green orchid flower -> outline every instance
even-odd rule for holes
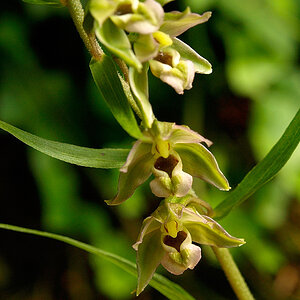
[[[178,94],[183,94],[184,90],[188,90],[192,88],[195,73],[208,74],[212,73],[212,68],[209,62],[186,44],[178,39],[176,37],[184,32],[188,29],[196,25],[206,22],[211,17],[211,12],[207,12],[202,15],[191,13],[189,7],[183,12],[176,12],[165,13],[164,21],[158,31],[146,35],[144,34],[134,35],[131,39],[133,43],[134,52],[139,61],[144,63],[149,61],[150,68],[153,75],[159,78],[164,82],[173,87]],[[136,84],[131,81],[131,85]]]
[[[140,71],[142,67],[140,62],[135,55],[133,51],[129,40],[126,33],[149,34],[158,30],[163,21],[164,13],[162,6],[157,2],[153,0],[147,0],[143,2],[136,0],[90,0],[88,7],[90,13],[93,17],[95,21],[94,23],[95,31],[97,37],[103,45],[104,45],[113,53],[118,56],[126,62]]]
[[[159,197],[167,197],[172,196],[183,197],[191,190],[193,177],[198,177],[212,184],[222,190],[229,190],[230,188],[227,180],[219,168],[215,158],[207,148],[200,143],[205,142],[209,147],[212,143],[186,126],[181,126],[174,123],[162,122],[155,120],[151,128],[144,131],[144,139],[136,141],[130,152],[124,165],[120,170],[120,172],[117,195],[111,200],[105,201],[110,205],[118,205],[132,196],[136,188],[142,184],[153,174],[155,179],[150,182],[150,187],[153,193]]]
[[[169,203],[167,198],[152,215],[144,220],[137,242],[132,246],[137,252],[138,281],[137,290],[137,295],[141,293],[150,281],[157,267],[160,264],[171,273],[177,275],[181,274],[188,269],[192,269],[197,265],[201,258],[201,248],[193,243],[202,244],[217,247],[225,248],[241,246],[245,243],[243,239],[235,238],[228,233],[215,221],[209,217],[200,213],[196,208],[199,204],[198,199],[192,197],[185,205],[181,203]]]

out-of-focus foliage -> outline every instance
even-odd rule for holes
[[[213,64],[213,74],[204,76],[196,75],[194,88],[181,96],[155,78],[150,79],[150,96],[155,113],[160,120],[186,124],[215,142],[211,148],[232,187],[236,186],[253,166],[264,157],[284,131],[299,107],[300,87],[299,47],[300,43],[300,2],[296,0],[248,0],[242,1],[183,0],[166,3],[165,10],[184,9],[188,5],[198,14],[210,9],[214,13],[208,22],[190,30],[181,37]],[[0,14],[0,119],[45,138],[93,148],[131,148],[133,142],[113,118],[94,85],[88,66],[89,58],[65,9],[31,5],[15,0],[2,3]],[[129,201],[116,208],[108,208],[103,201],[112,197],[116,191],[118,174],[116,170],[95,170],[68,165],[27,148],[6,134],[0,133],[0,175],[1,221],[27,227],[33,227],[72,236],[120,255],[133,261],[136,255],[131,247],[137,236],[142,219],[157,207],[159,200],[150,196],[147,185],[140,188]],[[221,221],[231,234],[245,238],[247,244],[232,251],[257,299],[297,299],[300,295],[300,153],[298,149],[277,177],[257,192],[241,207]],[[106,262],[61,245],[43,241],[34,242],[28,237],[20,239],[1,233],[0,266],[0,299],[32,299],[36,297],[44,299],[131,299],[136,285],[135,278]],[[234,299],[233,295],[210,250],[205,248],[201,262],[194,271],[188,271],[181,277],[170,277],[178,282],[197,299]],[[227,195],[198,181],[194,188],[214,207]],[[149,287],[140,299],[159,299],[159,295]],[[14,250],[21,243],[23,250],[22,256]],[[215,290],[216,279],[222,287]]]

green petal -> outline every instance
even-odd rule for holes
[[[160,242],[161,234],[160,230],[156,230],[144,236],[143,242],[138,246],[137,255],[138,282],[136,294],[139,295],[144,289],[148,284],[152,277],[156,269],[160,263],[164,255],[164,251],[162,247]]]
[[[101,27],[96,23],[95,33],[100,42],[108,48],[114,54],[122,59],[128,64],[134,67],[139,70],[142,70],[142,65],[134,54],[131,48],[131,45],[126,34],[123,30],[119,28],[108,18]]]
[[[227,180],[219,168],[215,158],[203,145],[199,144],[176,144],[174,147],[175,151],[177,151],[182,160],[183,164],[183,170],[188,173],[195,177],[198,177],[212,184],[221,190],[229,190],[230,188]]]
[[[124,162],[128,153],[128,149],[94,149],[48,140],[29,133],[2,121],[0,121],[0,128],[11,134],[29,146],[45,154],[65,162],[87,167],[104,168],[118,168],[125,163]]]
[[[236,238],[232,236],[228,233],[214,220],[207,216],[197,214],[186,208],[183,208],[183,214],[181,220],[186,228],[190,233],[194,242],[201,244],[219,247],[226,248],[240,246],[246,242],[242,239]]]
[[[191,13],[189,6],[184,12],[179,12],[177,11],[166,13],[165,12],[164,21],[161,27],[160,26],[160,31],[161,31],[168,34],[173,37],[177,36],[181,34],[190,28],[202,23],[206,22],[211,16],[211,12],[207,12],[201,15],[195,13]]]
[[[209,74],[212,72],[212,68],[210,63],[204,58],[201,56],[194,50],[189,46],[180,40],[176,38],[173,38],[173,43],[171,47],[178,51],[180,53],[181,59],[188,60],[192,61],[194,65],[195,71],[196,73]]]
[[[117,205],[123,202],[132,196],[136,188],[142,184],[148,179],[152,172],[153,160],[153,156],[151,153],[151,145],[137,142],[134,147],[129,154],[127,161],[120,171],[119,181],[118,186],[118,192],[116,196],[111,200],[106,200],[107,204],[112,205]]]
[[[137,105],[141,112],[143,121],[146,128],[151,128],[153,122],[155,118],[152,109],[152,107],[149,101],[148,88],[148,70],[149,66],[147,62],[146,64],[143,65],[143,68],[141,72],[139,72],[134,68],[129,68],[129,80],[131,88],[135,97],[135,98]]]
[[[134,50],[137,57],[141,62],[145,62],[155,57],[158,53],[159,49],[159,45],[153,37],[151,33],[146,35],[140,35],[137,39],[134,44]]]

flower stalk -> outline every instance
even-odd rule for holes
[[[103,54],[103,52],[96,40],[96,38],[94,34],[88,35],[84,29],[83,27],[84,17],[84,11],[81,4],[80,0],[66,0],[65,4],[69,10],[70,14],[72,18],[76,28],[86,47],[90,53],[96,60],[100,60]]]
[[[254,300],[254,298],[249,289],[243,277],[233,259],[228,249],[227,248],[223,248],[211,247],[215,254],[228,280],[231,286],[239,300]]]

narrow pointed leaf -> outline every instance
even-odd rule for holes
[[[32,4],[42,5],[46,5],[56,7],[63,7],[62,3],[58,0],[21,0],[24,2]]]
[[[256,191],[275,176],[286,163],[289,159],[299,143],[300,137],[300,111],[299,109],[294,118],[285,131],[279,140],[261,162],[258,163],[244,178],[241,182],[214,210],[214,218],[222,218],[228,214],[232,209],[240,204],[252,195]]]
[[[60,160],[70,163],[86,167],[105,168],[120,168],[125,163],[129,150],[125,149],[97,149],[82,147],[64,143],[48,140],[29,133],[4,122],[0,120],[0,128],[11,134],[29,146],[45,154]]]
[[[199,144],[183,144],[177,143],[174,148],[180,156],[182,160],[183,166],[183,170],[192,176],[200,178],[212,184],[221,190],[229,190],[230,188],[227,180],[219,168],[215,158],[203,145]]]
[[[176,38],[173,38],[173,43],[172,47],[179,52],[182,59],[189,60],[193,62],[195,69],[195,73],[209,74],[213,71],[211,65],[206,59],[201,56],[194,50],[189,46],[180,40]]]
[[[109,252],[100,249],[74,239],[60,235],[47,232],[41,231],[0,223],[0,228],[8,230],[40,236],[49,238],[63,242],[67,244],[71,245],[107,260],[116,265],[133,276],[137,276],[136,265],[132,262],[124,258]],[[194,300],[194,298],[178,285],[172,282],[166,278],[158,274],[154,274],[153,278],[149,283],[152,287],[156,289],[166,297],[171,300]],[[23,246],[25,245],[20,245],[21,251]]]
[[[92,59],[90,64],[90,68],[95,82],[100,92],[110,109],[116,119],[123,128],[129,134],[133,137],[138,138],[142,138],[142,134],[140,130],[130,105],[123,88],[122,84],[118,75],[117,70],[111,58],[107,55],[103,55],[100,61]]]

